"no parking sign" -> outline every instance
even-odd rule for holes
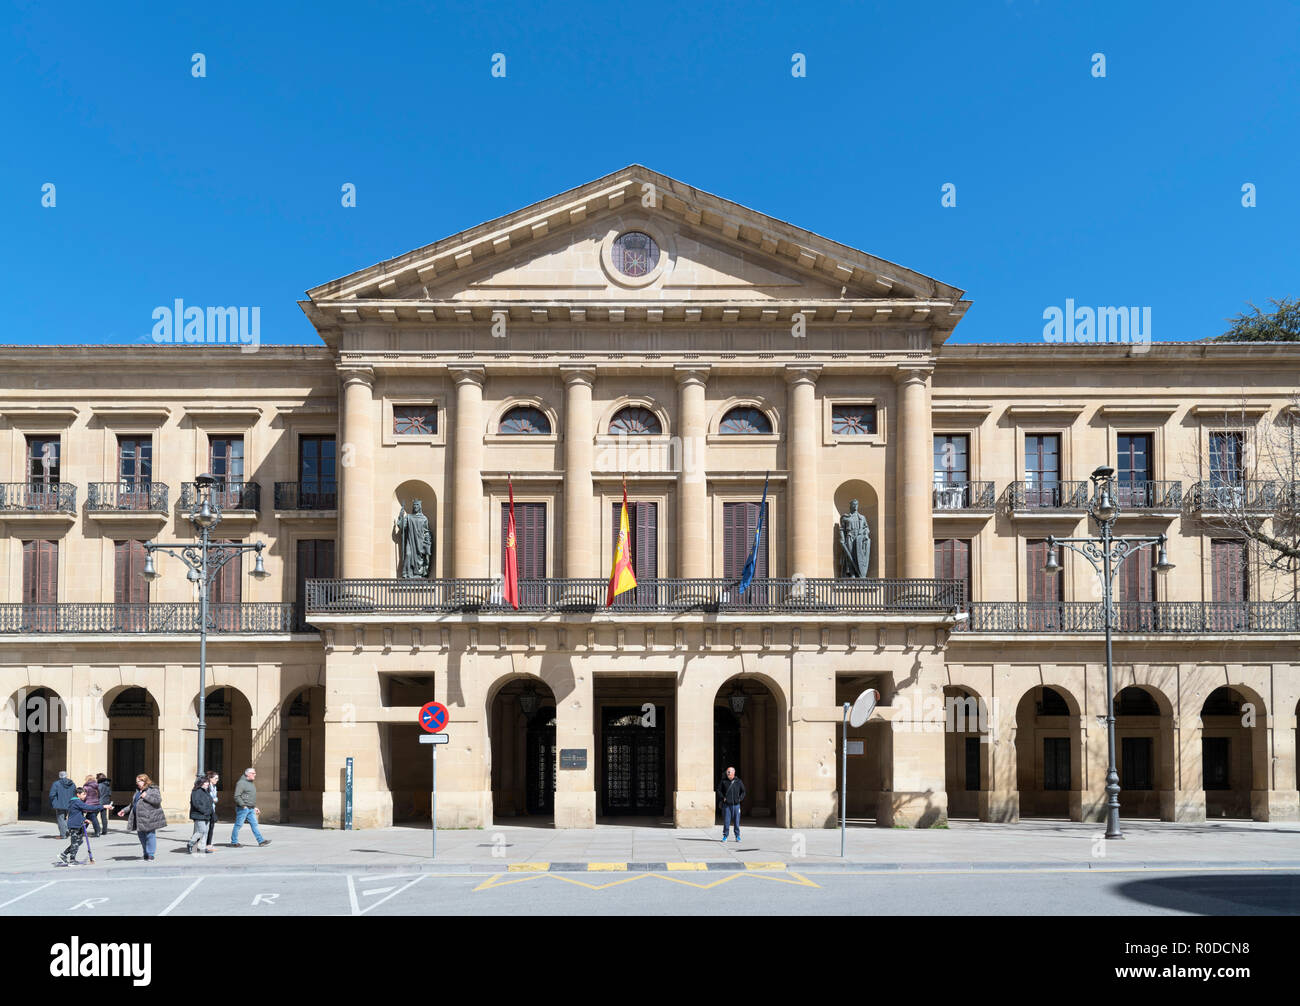
[[[418,715],[418,723],[427,733],[439,733],[447,726],[449,715],[446,706],[434,700],[422,706]]]

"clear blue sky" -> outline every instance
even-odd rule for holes
[[[1300,294],[1300,5],[1285,3],[1026,2],[645,4],[321,3],[222,4],[180,13],[158,5],[6,3],[0,103],[5,151],[0,160],[0,248],[7,301],[1,343],[133,343],[149,335],[153,308],[183,297],[187,304],[261,306],[263,342],[317,343],[296,303],[307,289],[636,162],[962,288],[974,302],[953,341],[1039,341],[1048,305],[1150,305],[1156,340],[1212,337],[1250,300]],[[342,183],[357,185],[358,207],[340,207]],[[807,78],[791,77],[792,53],[806,54]],[[940,206],[941,185],[956,184],[957,208]],[[207,78],[191,77],[193,52],[206,54]],[[507,55],[505,79],[489,74],[494,52]],[[41,208],[41,186],[56,184],[56,208]],[[1257,185],[1257,207],[1241,207],[1241,186]],[[1092,53],[1106,54],[1106,78],[1091,76]]]

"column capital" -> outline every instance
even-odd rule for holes
[[[895,371],[894,379],[897,384],[902,385],[917,383],[925,384],[933,374],[934,370],[933,366],[928,365],[914,366],[902,365]]]
[[[459,366],[453,365],[448,368],[456,385],[471,383],[482,387],[485,382],[486,372],[484,367],[471,365]]]
[[[809,383],[815,384],[822,371],[821,365],[807,365],[791,364],[784,368],[784,380],[789,384]]]
[[[589,365],[561,365],[559,369],[566,386],[578,383],[583,383],[589,386],[594,385],[596,371],[594,367]]]
[[[352,384],[360,383],[373,390],[375,382],[375,374],[372,368],[366,367],[342,367],[338,369],[339,378],[344,388]]]
[[[683,364],[674,364],[673,369],[676,382],[680,385],[695,383],[704,384],[710,375],[711,367],[707,365],[681,363]]]

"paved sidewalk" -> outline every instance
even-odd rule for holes
[[[1247,867],[1300,868],[1300,824],[1223,821],[1187,825],[1134,820],[1124,824],[1125,840],[1104,841],[1102,824],[1043,821],[997,824],[954,821],[948,829],[911,830],[849,827],[846,858],[839,855],[840,833],[835,828],[802,831],[747,825],[741,842],[720,843],[720,830],[602,824],[588,831],[509,825],[480,830],[438,831],[437,861],[430,858],[431,834],[429,828],[403,827],[347,832],[268,824],[262,830],[272,845],[235,849],[218,845],[214,854],[190,856],[184,851],[190,828],[176,823],[159,833],[157,860],[144,863],[136,837],[119,827],[92,841],[96,865],[64,869],[52,865],[65,846],[52,822],[27,820],[0,828],[0,877],[49,874],[199,871],[308,872],[343,868],[356,872],[426,871],[481,873],[524,871],[799,869],[902,870],[1236,868]],[[230,823],[218,825],[219,839],[229,839]]]

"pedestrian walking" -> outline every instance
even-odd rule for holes
[[[95,837],[99,837],[100,833],[99,817],[100,813],[100,801],[99,790],[96,778],[93,774],[86,777],[82,787],[78,787],[79,791],[85,795],[80,798],[90,809],[85,815],[86,821],[93,829]]]
[[[250,766],[235,787],[234,797],[236,815],[230,843],[230,847],[241,847],[238,838],[241,827],[245,822],[249,824],[259,847],[270,845],[270,840],[264,839],[258,826],[257,794],[255,785],[256,771]]]
[[[102,832],[106,834],[108,830],[109,811],[113,808],[111,780],[103,773],[98,773],[96,777],[100,800],[101,809],[99,815]]]
[[[209,793],[209,780],[207,775],[197,776],[192,791],[189,816],[193,823],[193,833],[187,844],[187,851],[191,854],[195,853],[199,844],[203,842],[208,832],[212,808],[212,803]]]
[[[76,865],[79,848],[85,838],[86,820],[85,815],[93,810],[92,806],[82,799],[86,794],[85,787],[74,787],[74,794],[69,803],[67,815],[67,826],[70,843],[55,863],[56,866]],[[88,863],[93,864],[93,854],[87,840]],[[98,808],[97,802],[93,807]]]
[[[723,817],[723,843],[727,841],[729,829],[734,827],[735,841],[740,842],[740,804],[746,798],[747,792],[743,783],[736,775],[734,767],[728,767],[724,779],[719,783],[718,793],[722,803]]]
[[[153,861],[156,857],[156,832],[166,826],[166,817],[161,808],[161,800],[160,791],[147,774],[142,773],[136,777],[136,791],[129,806],[118,810],[118,817],[128,817],[128,830],[137,832],[145,861]]]
[[[209,790],[212,808],[212,812],[209,821],[205,848],[204,853],[214,853],[214,834],[217,821],[218,792],[219,775],[216,771],[209,769],[206,773],[209,783]]]
[[[50,803],[55,815],[60,839],[68,837],[68,825],[69,807],[71,800],[75,798],[76,785],[68,776],[67,771],[60,771],[57,778],[52,785],[49,794]]]

